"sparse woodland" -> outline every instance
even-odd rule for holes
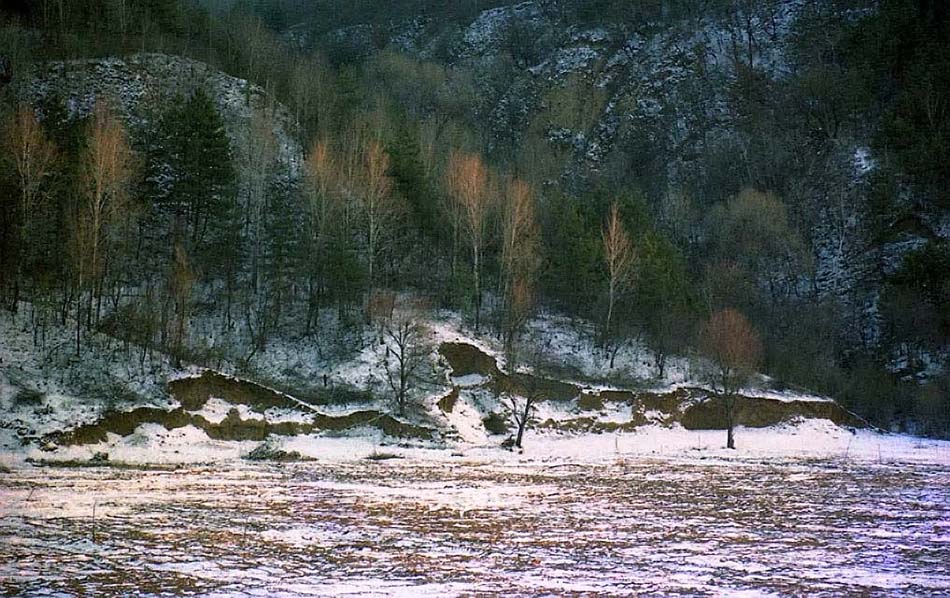
[[[815,3],[797,23],[785,77],[773,77],[756,66],[754,40],[734,47],[735,78],[721,84],[729,95],[717,113],[735,134],[728,142],[709,142],[677,185],[670,185],[667,154],[679,140],[653,130],[649,139],[626,136],[600,167],[580,175],[569,148],[548,142],[553,130],[594,130],[607,93],[579,75],[544,93],[535,116],[516,143],[490,138],[486,124],[518,65],[532,65],[548,38],[512,27],[505,56],[485,71],[453,58],[460,27],[497,2],[436,2],[425,23],[435,44],[427,59],[385,45],[392,19],[418,9],[419,2],[375,2],[42,0],[10,3],[0,15],[0,70],[11,75],[0,91],[0,302],[4,316],[29,320],[38,347],[53,323],[75,331],[71,351],[81,358],[90,332],[105,332],[134,348],[129,359],[144,362],[153,351],[168,354],[177,362],[215,363],[192,324],[197,317],[214,321],[215,335],[251,364],[275,336],[387,338],[398,348],[385,365],[387,383],[401,412],[422,360],[414,343],[427,312],[444,307],[462,312],[474,331],[500,339],[511,370],[526,359],[522,339],[526,325],[540,309],[596,322],[597,344],[612,368],[619,346],[644,342],[659,380],[672,356],[707,356],[716,366],[710,382],[728,402],[753,371],[835,397],[876,424],[938,435],[950,434],[950,370],[913,368],[914,363],[937,362],[950,348],[950,241],[933,234],[895,267],[879,273],[878,335],[864,338],[846,321],[863,308],[819,289],[817,230],[824,246],[863,222],[865,252],[924,229],[916,204],[945,217],[950,206],[950,19],[941,2],[885,0],[854,18],[865,2]],[[33,62],[128,55],[141,50],[188,56],[258,85],[292,115],[295,141],[306,150],[298,179],[281,172],[280,143],[266,111],[249,120],[247,149],[237,152],[213,100],[201,89],[151,107],[148,121],[126,119],[112,99],[101,97],[87,116],[77,117],[65,96],[34,105],[17,92]],[[782,5],[719,0],[702,3],[657,0],[628,12],[620,2],[561,2],[564,20],[645,30],[708,16],[742,33],[741,15]],[[868,204],[855,207],[828,165],[847,135],[867,137],[878,165],[868,182]],[[369,55],[351,52],[334,30],[363,22],[379,47]],[[678,114],[690,139],[702,139],[710,123],[699,114]],[[286,33],[299,23],[310,23],[306,45]],[[530,417],[532,399],[514,407],[520,425]],[[895,367],[895,350],[910,363]]]

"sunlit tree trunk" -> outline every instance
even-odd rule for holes
[[[15,313],[19,300],[19,294],[26,251],[26,242],[35,212],[42,195],[42,183],[50,172],[55,159],[55,146],[46,137],[32,108],[27,105],[20,105],[13,115],[6,134],[5,145],[14,164],[20,192],[16,244],[17,257],[11,308]]]
[[[80,233],[77,245],[79,252],[79,290],[77,302],[82,302],[83,285],[88,286],[88,296],[86,317],[88,326],[92,326],[92,308],[95,294],[102,291],[103,267],[101,261],[109,227],[123,216],[128,207],[126,202],[128,191],[134,172],[134,160],[124,126],[105,102],[99,101],[95,106],[82,166],[83,197],[82,204],[77,212],[77,226]],[[79,331],[77,327],[77,354],[79,351]],[[77,308],[77,317],[82,317]]]
[[[631,283],[635,261],[635,255],[632,244],[620,217],[618,205],[614,203],[611,207],[607,224],[602,233],[602,238],[605,262],[608,275],[608,304],[603,333],[603,344],[606,349],[610,341],[612,332],[611,327],[617,296]]]
[[[460,216],[461,227],[465,232],[470,244],[473,268],[473,284],[474,320],[475,330],[479,331],[482,299],[482,282],[481,278],[482,258],[487,225],[491,204],[491,195],[488,188],[488,171],[480,157],[472,154],[453,153],[449,160],[446,181],[450,196],[454,203],[453,210],[457,209]]]

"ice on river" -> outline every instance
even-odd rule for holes
[[[257,596],[650,595],[842,595],[946,595],[950,590],[950,468],[943,464],[862,463],[843,460],[742,460],[706,462],[644,457],[624,464],[539,464],[401,460],[295,464],[190,466],[176,471],[19,467],[0,477],[0,592],[33,596]]]

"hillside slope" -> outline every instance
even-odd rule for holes
[[[738,6],[685,9],[671,2],[618,15],[584,8],[584,2],[535,0],[498,6],[453,26],[419,15],[392,22],[340,29],[308,43],[329,53],[339,46],[366,61],[393,52],[440,64],[462,81],[469,75],[472,83],[449,91],[477,128],[485,127],[486,153],[574,195],[600,188],[623,189],[632,185],[648,199],[653,217],[678,241],[698,252],[712,243],[702,213],[746,185],[779,193],[808,248],[804,264],[790,269],[778,259],[770,266],[769,291],[781,301],[833,302],[844,352],[879,356],[898,377],[927,381],[940,376],[950,358],[946,337],[935,342],[907,340],[904,321],[896,321],[884,295],[912,255],[926,247],[945,247],[950,238],[950,215],[939,191],[918,184],[879,148],[887,120],[878,106],[860,104],[871,95],[856,82],[863,72],[884,66],[863,64],[864,56],[843,56],[858,26],[878,18],[879,2],[859,2],[822,7],[798,0],[779,0]],[[426,106],[405,106],[410,113],[425,112]],[[287,33],[297,41],[304,24]],[[900,143],[915,144],[908,129]]]
[[[607,382],[559,380],[526,369],[511,377],[500,370],[496,347],[474,339],[454,317],[425,323],[431,383],[414,391],[413,408],[397,415],[381,384],[386,345],[369,344],[354,358],[331,361],[325,366],[334,373],[330,387],[320,392],[293,388],[295,376],[282,377],[285,392],[249,380],[200,369],[176,371],[166,362],[151,360],[148,368],[119,371],[110,362],[122,349],[101,335],[95,342],[100,349],[79,362],[53,351],[33,348],[29,329],[3,321],[4,344],[0,349],[0,398],[3,414],[0,437],[5,460],[156,463],[201,462],[235,458],[286,459],[353,457],[383,450],[397,455],[421,449],[435,458],[445,451],[498,458],[503,441],[513,433],[506,405],[528,392],[539,397],[526,440],[526,454],[538,458],[613,460],[621,442],[630,451],[650,451],[662,446],[692,451],[698,445],[717,452],[724,440],[721,406],[699,380],[688,376],[676,384],[625,389]],[[769,390],[764,379],[742,393],[739,415],[740,455],[784,450],[826,455],[854,439],[870,446],[908,441],[869,430],[866,423],[829,399],[798,392]],[[578,366],[594,347],[564,355],[565,366]]]
[[[301,175],[302,149],[294,134],[293,118],[285,107],[266,94],[262,88],[245,80],[230,76],[197,60],[167,54],[141,53],[119,58],[85,59],[34,64],[29,72],[18,77],[19,85],[15,92],[19,99],[41,107],[55,101],[64,103],[71,119],[83,118],[90,115],[97,100],[106,101],[123,116],[134,136],[146,134],[159,118],[160,112],[177,97],[187,97],[200,88],[212,99],[224,123],[238,171],[243,194],[247,192],[247,167],[255,161],[256,145],[262,142],[252,137],[257,120],[270,128],[276,140],[275,157],[277,164],[273,171],[280,173],[284,185],[296,185]]]

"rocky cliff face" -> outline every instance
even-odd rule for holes
[[[882,347],[881,289],[885,277],[898,269],[907,254],[931,241],[950,239],[950,214],[907,192],[901,198],[920,226],[885,243],[873,240],[869,211],[871,181],[879,166],[871,148],[872,125],[866,122],[848,123],[831,132],[823,122],[813,132],[824,140],[817,146],[803,140],[799,150],[777,152],[764,172],[753,172],[756,155],[771,136],[768,131],[751,134],[736,107],[735,91],[742,72],[781,86],[797,69],[795,44],[810,6],[801,0],[752,3],[738,12],[693,8],[689,16],[628,24],[606,22],[581,24],[570,16],[579,2],[535,0],[486,10],[455,32],[433,29],[422,16],[389,25],[386,48],[474,72],[477,92],[471,107],[474,120],[486,124],[488,152],[513,157],[533,152],[527,162],[544,163],[551,184],[576,193],[597,181],[620,182],[627,178],[651,182],[646,192],[658,212],[673,211],[663,204],[684,189],[704,206],[724,198],[711,195],[707,182],[719,178],[718,170],[779,193],[799,211],[795,222],[809,246],[814,271],[798,280],[787,281],[793,293],[836,299],[853,346],[891,352],[894,371],[906,370],[907,360],[901,347]],[[858,21],[875,9],[875,2],[858,2],[836,14],[839,27]],[[366,41],[373,36],[350,29],[333,33],[368,56],[379,51]],[[937,372],[947,355],[930,355],[923,370],[904,372],[913,375]],[[782,171],[797,173],[792,181]]]
[[[383,29],[359,25],[333,31],[317,39],[296,27],[288,34],[299,44],[337,43],[355,56],[369,57],[385,48],[473,73],[474,95],[466,107],[471,118],[486,127],[486,151],[540,166],[550,184],[575,193],[598,182],[643,184],[655,211],[672,221],[680,217],[672,200],[683,190],[704,209],[723,198],[724,188],[712,190],[709,180],[741,180],[776,191],[797,208],[795,223],[808,243],[813,271],[784,283],[790,293],[835,299],[852,345],[891,353],[892,369],[914,375],[937,372],[950,357],[947,351],[909,360],[906,346],[882,347],[881,295],[884,277],[896,271],[910,252],[934,240],[950,239],[950,214],[907,192],[900,195],[918,226],[885,243],[873,241],[869,211],[871,181],[879,167],[866,123],[850,123],[833,134],[817,129],[826,138],[819,147],[803,142],[800,151],[775,152],[763,164],[761,143],[771,137],[768,131],[752,134],[736,108],[735,89],[742,72],[753,72],[764,80],[781,83],[791,77],[796,67],[794,46],[809,5],[805,0],[780,0],[750,4],[746,13],[694,8],[685,16],[659,15],[656,19],[626,23],[575,19],[576,0],[535,0],[489,9],[456,29],[433,27],[425,15],[410,16]],[[279,169],[291,184],[299,179],[301,152],[289,113],[253,84],[226,75],[194,60],[144,53],[127,58],[53,63],[37,67],[20,93],[37,100],[59,92],[75,114],[88,114],[96,97],[110,97],[133,125],[147,123],[152,117],[147,107],[200,86],[214,99],[226,123],[238,166],[251,160],[250,121],[267,116],[277,139]],[[875,7],[870,0],[838,14],[844,22],[859,20]],[[782,175],[785,171],[797,173],[795,180]]]

